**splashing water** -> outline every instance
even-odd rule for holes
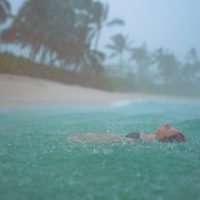
[[[164,200],[173,199],[179,200],[200,199],[200,170],[200,104],[197,102],[184,103],[176,102],[159,102],[153,101],[142,100],[138,101],[120,102],[109,107],[71,108],[64,107],[46,108],[1,109],[0,114],[0,191],[1,199],[18,199],[22,200],[33,199],[71,199],[75,200],[82,199],[130,199],[151,200],[160,199]],[[185,134],[187,142],[183,144],[163,144],[156,142],[147,143],[141,142],[134,144],[103,144],[75,143],[68,140],[69,135],[80,134],[88,132],[99,133],[105,133],[110,132],[116,134],[124,135],[132,131],[154,132],[159,125],[166,122],[171,124],[182,131]]]

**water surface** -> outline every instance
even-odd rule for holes
[[[107,200],[116,199],[161,200],[178,199],[176,200],[200,199],[200,103],[196,102],[163,102],[140,100],[137,101],[123,102],[116,103],[110,106],[98,108],[90,106],[82,108],[80,107],[75,108],[59,107],[50,108],[46,107],[15,109],[0,109],[0,199],[5,200],[13,200],[17,199],[22,200],[32,199],[65,200],[92,199]],[[147,143],[143,142],[139,142],[135,144],[99,144],[77,143],[69,141],[68,137],[73,134],[80,134],[88,132],[101,133],[110,133],[124,135],[132,131],[154,132],[159,125],[166,122],[171,124],[182,131],[185,134],[187,142],[183,144],[163,144],[156,142]]]

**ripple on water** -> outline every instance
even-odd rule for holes
[[[66,108],[48,109],[31,109],[18,111],[10,110],[0,112],[0,189],[1,199],[71,199],[75,200],[84,199],[145,199],[149,200],[162,199],[175,199],[177,200],[200,199],[200,195],[199,191],[200,185],[200,138],[199,140],[200,120],[199,105],[190,106],[170,104],[145,102],[136,102],[119,108],[98,108],[75,110]],[[166,144],[154,142],[150,143],[143,142],[139,142],[135,144],[104,144],[76,143],[68,140],[68,136],[72,134],[79,134],[87,132],[92,132],[96,133],[107,132],[124,135],[132,131],[141,130],[152,133],[161,122],[169,122],[185,133],[187,141],[182,144]]]

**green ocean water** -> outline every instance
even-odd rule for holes
[[[159,102],[153,101],[139,100],[137,101],[121,102],[105,107],[96,107],[92,106],[72,108],[64,107],[41,107],[14,109],[0,109],[0,200],[38,200],[42,199],[53,200],[134,200],[200,200],[200,102]],[[184,133],[187,141],[182,144],[166,144],[155,142],[138,142],[134,144],[103,144],[79,143],[71,142],[68,137],[74,134],[80,134],[88,132],[99,133],[111,133],[123,135],[135,131],[154,132],[157,127],[163,123],[170,123]]]

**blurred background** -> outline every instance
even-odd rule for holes
[[[200,42],[199,38],[200,32],[199,24],[200,12],[200,2],[196,0],[153,0],[149,1],[145,0],[125,0],[121,1],[107,0],[20,0],[0,0],[0,73],[4,73],[29,76],[36,78],[48,79],[68,84],[78,85],[110,91],[131,92],[139,92],[182,96],[195,97],[200,96]]]

